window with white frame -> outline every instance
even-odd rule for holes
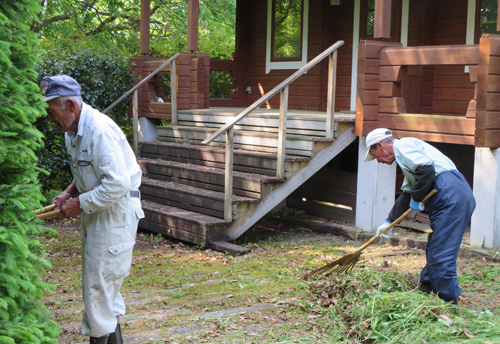
[[[285,69],[299,69],[307,63],[308,27],[308,20],[309,0],[268,0],[267,40],[266,41],[266,74],[272,70]]]

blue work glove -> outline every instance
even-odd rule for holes
[[[424,209],[424,204],[421,202],[417,202],[412,199],[411,198],[410,204],[410,208],[411,206],[412,211],[416,212],[423,211]]]
[[[391,224],[392,223],[387,220],[377,228],[376,235],[378,237],[380,236],[380,232],[385,228]],[[389,238],[392,234],[392,229],[393,231],[392,227],[389,231],[381,235],[384,238]]]

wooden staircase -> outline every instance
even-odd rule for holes
[[[140,227],[198,245],[207,246],[212,242],[234,240],[246,231],[257,221],[279,204],[292,192],[354,140],[354,115],[341,114],[335,115],[337,132],[336,139],[325,139],[326,125],[326,114],[317,112],[289,111],[286,140],[285,178],[276,178],[279,110],[258,109],[235,126],[234,135],[232,221],[224,220],[225,155],[224,138],[216,140],[207,146],[200,143],[233,118],[242,109],[205,109],[201,110],[179,111],[178,125],[157,127],[157,141],[141,143],[139,162],[144,173],[141,189],[143,209],[146,215],[140,222]]]

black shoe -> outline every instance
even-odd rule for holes
[[[121,331],[120,324],[118,323],[115,329],[115,332],[110,334],[109,337],[107,344],[122,344],[124,343],[121,335]]]
[[[432,287],[430,283],[426,282],[422,283],[421,283],[419,287],[419,291],[424,292],[422,293],[430,294],[432,291]]]
[[[107,344],[108,342],[108,335],[104,335],[106,336],[98,337],[90,337],[90,339],[89,344]]]

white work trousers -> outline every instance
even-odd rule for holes
[[[82,335],[98,337],[114,332],[117,324],[117,317],[125,314],[125,305],[122,296],[119,291],[125,277],[130,274],[133,249],[139,219],[144,217],[139,198],[132,198],[128,194],[110,207],[91,214],[82,213],[81,217],[82,221],[82,288],[85,310],[82,321]]]

